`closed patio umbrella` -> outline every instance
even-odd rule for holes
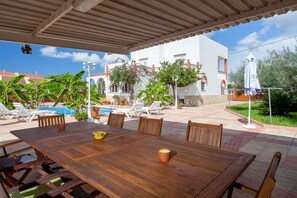
[[[251,104],[251,95],[256,95],[260,90],[260,85],[258,80],[257,71],[257,66],[255,62],[255,58],[251,52],[250,53],[247,58],[247,62],[245,66],[244,81],[244,85],[245,95],[248,95],[249,100],[248,119],[248,123],[243,127],[248,128],[256,128],[255,126],[250,124],[250,120]]]

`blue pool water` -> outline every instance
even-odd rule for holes
[[[59,106],[53,107],[50,105],[44,105],[46,106],[42,106],[37,109],[42,110],[51,110],[56,112],[56,114],[75,115],[75,111],[64,106]],[[100,107],[100,111],[99,114],[106,114],[112,112],[112,110],[113,109],[109,108]]]

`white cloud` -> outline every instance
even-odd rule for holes
[[[105,53],[105,54],[102,59],[100,56],[95,53],[92,53],[90,54],[86,52],[74,52],[70,53],[68,52],[58,51],[56,47],[46,46],[48,47],[45,47],[40,50],[43,57],[44,56],[55,58],[60,58],[64,59],[67,58],[71,58],[73,62],[90,62],[98,64],[102,66],[103,67],[108,64],[113,63],[119,58],[123,59],[127,61],[128,60],[128,56],[126,55],[115,54],[111,54]]]
[[[203,35],[209,38],[211,38],[215,33],[215,31],[210,31],[212,32],[204,33]]]
[[[263,19],[261,24],[262,28],[258,32],[254,32],[249,34],[242,39],[237,42],[237,44],[232,51],[229,52],[229,67],[232,71],[236,71],[237,67],[241,65],[243,61],[245,61],[250,51],[252,51],[257,60],[262,59],[268,56],[268,51],[276,50],[279,51],[284,47],[288,47],[293,51],[296,44],[296,37],[290,38],[287,37],[291,37],[297,34],[297,26],[292,24],[295,24],[297,17],[297,11],[295,12],[289,12],[286,14],[280,15],[276,15],[270,18]],[[267,38],[267,36],[270,31],[275,31],[273,37]]]
[[[294,48],[296,44],[296,38],[292,38],[288,39],[285,38],[288,38],[285,36],[280,36],[273,38],[269,39],[264,42],[261,43],[263,46],[252,49],[252,50],[247,50],[240,52],[238,51],[239,47],[234,51],[229,52],[229,67],[232,71],[236,71],[237,67],[239,67],[246,59],[250,51],[252,51],[253,55],[255,56],[257,61],[258,60],[263,59],[268,56],[268,51],[270,51],[274,50],[278,51],[282,50],[283,47],[289,47],[289,49],[294,50]],[[238,52],[234,54],[231,54],[234,52]],[[280,40],[283,41],[278,42],[276,42]],[[281,40],[284,39],[287,39],[286,40]]]
[[[44,56],[58,58],[67,58],[71,57],[71,54],[67,52],[58,52],[56,47],[46,46],[48,47],[45,47],[40,50],[43,57]]]
[[[252,47],[260,44],[261,42],[259,41],[259,37],[257,32],[254,32],[250,34],[243,38],[242,40],[238,41],[239,48],[240,47]]]
[[[278,29],[279,33],[283,35],[292,35],[292,33],[296,33],[297,31],[297,26],[293,24],[296,24],[297,15],[297,11],[293,12],[288,12],[288,13],[280,15],[276,15],[270,18],[264,19],[263,20],[263,25],[272,26],[273,26]]]

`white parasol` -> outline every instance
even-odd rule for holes
[[[248,119],[248,123],[243,127],[248,128],[256,128],[255,126],[250,124],[250,120],[251,104],[251,95],[256,95],[260,90],[260,85],[258,80],[257,71],[257,66],[255,62],[255,58],[251,52],[250,53],[247,58],[247,62],[245,66],[244,82],[244,86],[245,94],[249,96],[249,102]]]

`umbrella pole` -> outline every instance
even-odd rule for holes
[[[250,125],[250,119],[251,105],[251,99],[249,94],[248,100],[249,98],[249,103],[248,116],[248,125]]]

